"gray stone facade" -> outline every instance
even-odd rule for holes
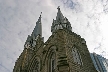
[[[42,30],[37,33],[39,34],[35,35],[35,34],[33,35],[34,31],[31,36],[28,36],[27,40],[24,47],[25,47],[23,51],[17,60],[14,67],[13,72],[97,72],[94,66],[91,58],[87,47],[86,45],[86,41],[79,35],[71,31],[72,28],[70,23],[66,17],[64,17],[60,10],[59,6],[57,16],[55,21],[54,19],[52,25],[51,30],[52,34],[46,42],[44,44],[41,32]],[[41,29],[41,25],[39,25],[38,29]],[[35,25],[38,26],[38,25],[39,24]]]

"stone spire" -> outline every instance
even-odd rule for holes
[[[32,35],[36,37],[38,35],[40,35],[42,38],[42,31],[41,18],[41,14],[37,22],[36,21],[36,25],[32,33]],[[42,15],[42,12],[41,13]]]
[[[60,6],[58,6],[57,10],[58,8],[58,12],[56,18],[57,21],[63,21],[64,17],[60,10]]]
[[[66,29],[70,31],[71,31],[72,28],[70,23],[67,18],[63,16],[62,12],[60,11],[60,7],[58,6],[57,10],[58,8],[58,10],[56,18],[56,20],[53,19],[53,22],[51,27],[51,31],[53,34],[56,30],[61,29]]]
[[[24,47],[27,48],[35,47],[36,43],[36,40],[39,36],[42,40],[43,41],[44,41],[44,37],[42,37],[42,28],[41,21],[41,17],[42,11],[40,15],[40,16],[37,22],[36,21],[36,25],[31,35],[30,37],[30,35],[28,36],[26,41]]]

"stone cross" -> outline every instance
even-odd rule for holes
[[[59,5],[57,9],[60,10],[60,6]]]

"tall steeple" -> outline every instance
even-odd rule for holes
[[[42,37],[42,27],[41,23],[42,25],[41,21],[41,17],[42,11],[40,15],[40,16],[37,22],[36,21],[36,25],[31,35],[32,36],[28,35],[28,36],[24,46],[27,48],[28,46],[31,47],[35,47],[36,43],[36,40],[39,36],[42,40],[43,41],[44,41],[44,37]]]
[[[60,10],[60,6],[58,6],[57,10],[58,8],[58,10],[56,18],[56,20],[53,19],[53,22],[51,27],[51,31],[53,34],[56,30],[61,29],[66,29],[70,31],[71,31],[72,28],[70,23],[67,18],[63,16],[62,12]]]
[[[60,20],[61,22],[64,18],[64,17],[60,10],[60,6],[59,5],[57,9],[58,9],[57,17],[56,15],[56,20],[59,21]]]
[[[40,35],[42,38],[42,27],[41,23],[42,25],[41,20],[41,14],[37,22],[36,21],[36,25],[32,33],[33,37],[34,36]],[[41,13],[42,15],[42,12]]]

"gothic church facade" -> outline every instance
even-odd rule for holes
[[[23,52],[21,54],[17,60],[14,67],[13,72],[97,72],[94,66],[91,58],[87,47],[86,42],[83,37],[82,39],[81,36],[76,34],[77,33],[72,32],[72,28],[70,23],[66,17],[64,17],[60,10],[59,6],[58,8],[58,12],[57,13],[56,20],[53,20],[52,27],[51,25],[51,30],[52,34],[46,42],[43,41],[42,33],[41,16],[40,14],[40,16],[37,22],[36,21],[36,26],[33,31],[31,35],[28,35],[28,37],[25,43]]]

